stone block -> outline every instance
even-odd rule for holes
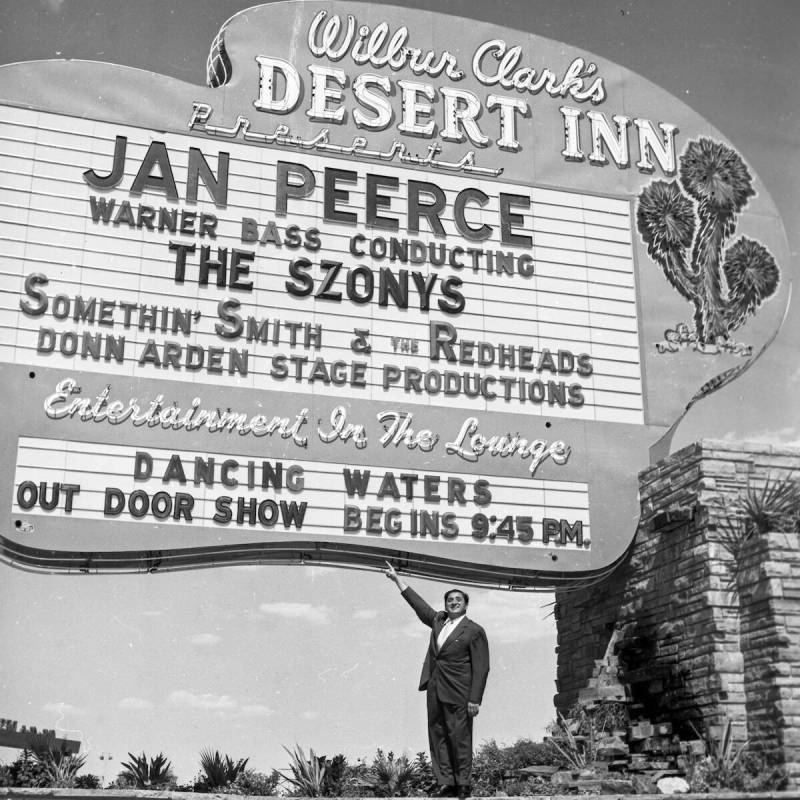
[[[656,784],[659,793],[667,795],[678,794],[685,794],[690,791],[690,787],[688,783],[684,778],[677,776],[665,777],[658,780]]]
[[[786,746],[796,747],[800,748],[800,729],[789,729],[787,728],[782,731],[783,743]]]
[[[575,782],[571,771],[562,770],[554,773],[550,779],[551,783],[554,788],[568,787]]]
[[[639,722],[632,726],[629,734],[632,741],[638,741],[647,739],[653,736],[655,731],[654,726],[649,722]]]
[[[768,577],[787,578],[791,578],[795,566],[788,561],[783,561],[771,560],[763,564],[764,574]]]
[[[703,460],[703,474],[707,476],[712,476],[716,477],[725,476],[735,476],[737,471],[734,461],[723,457],[722,458],[712,456]],[[719,453],[719,455],[728,455]],[[714,453],[715,456],[718,454]]]
[[[604,761],[608,761],[629,756],[629,746],[618,737],[613,736],[604,738],[597,743],[596,750],[597,758]]]
[[[642,745],[642,749],[644,752],[656,754],[665,754],[670,752],[671,746],[671,742],[669,738],[664,736],[651,736],[643,741]]]
[[[658,626],[656,630],[656,636],[660,639],[665,639],[679,636],[683,634],[685,630],[685,623],[679,619],[673,619],[665,622]]]
[[[706,752],[706,745],[704,741],[700,739],[684,741],[681,744],[685,751],[695,756],[700,757],[704,756]]]
[[[792,720],[796,717],[800,718],[800,700],[796,699],[792,699],[790,700],[783,700],[780,704],[780,712],[777,716],[782,720]]]
[[[788,557],[793,561],[798,560],[797,553],[798,544],[800,544],[798,540],[798,534],[793,532],[771,532],[766,535],[764,540],[768,550],[776,549],[785,551]]]
[[[600,793],[608,795],[611,794],[634,794],[635,792],[633,781],[622,779],[603,778],[600,782]]]
[[[781,598],[783,595],[783,588],[782,581],[777,578],[761,578],[752,589],[751,597],[753,602],[757,602],[762,600],[774,598]]]

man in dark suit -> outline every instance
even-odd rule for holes
[[[396,586],[422,622],[432,629],[429,645],[418,688],[427,691],[428,728],[433,771],[441,788],[439,796],[457,796],[462,799],[469,796],[472,759],[472,723],[480,708],[489,670],[488,642],[484,629],[466,617],[469,596],[460,589],[450,589],[444,594],[445,611],[435,611],[412,589],[408,587],[389,563],[385,574]]]

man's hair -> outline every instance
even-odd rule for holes
[[[469,596],[463,589],[453,588],[444,593],[444,601],[446,605],[447,601],[450,594],[457,592],[461,594],[464,598],[465,606],[468,606],[469,602]]]

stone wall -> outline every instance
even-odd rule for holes
[[[744,545],[737,579],[740,608],[741,637],[748,732],[753,748],[763,752],[768,758],[784,763],[790,775],[800,782],[800,552],[797,534],[771,533],[763,536],[753,536]]]
[[[674,722],[678,731],[691,735],[690,721],[716,734],[731,720],[736,741],[770,741],[763,748],[788,765],[800,760],[790,751],[800,740],[800,569],[796,534],[782,538],[783,547],[764,545],[750,553],[751,567],[737,572],[744,591],[738,593],[736,563],[726,543],[736,526],[731,527],[732,500],[749,487],[760,488],[769,480],[800,474],[800,450],[703,440],[678,452],[640,474],[641,519],[629,557],[612,574],[588,586],[556,592],[558,672],[556,706],[563,713],[572,706],[591,675],[595,660],[602,657],[615,627],[621,632],[617,652],[624,667],[623,679],[630,685],[636,713],[655,722]]]

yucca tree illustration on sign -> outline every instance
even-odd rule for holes
[[[653,181],[643,189],[638,199],[637,228],[647,246],[648,253],[661,267],[668,281],[679,293],[694,305],[694,331],[698,344],[710,345],[727,340],[777,288],[781,273],[770,251],[759,242],[742,236],[725,250],[726,242],[735,232],[738,215],[755,193],[747,166],[735,150],[708,137],[690,141],[681,157],[677,181]]]

